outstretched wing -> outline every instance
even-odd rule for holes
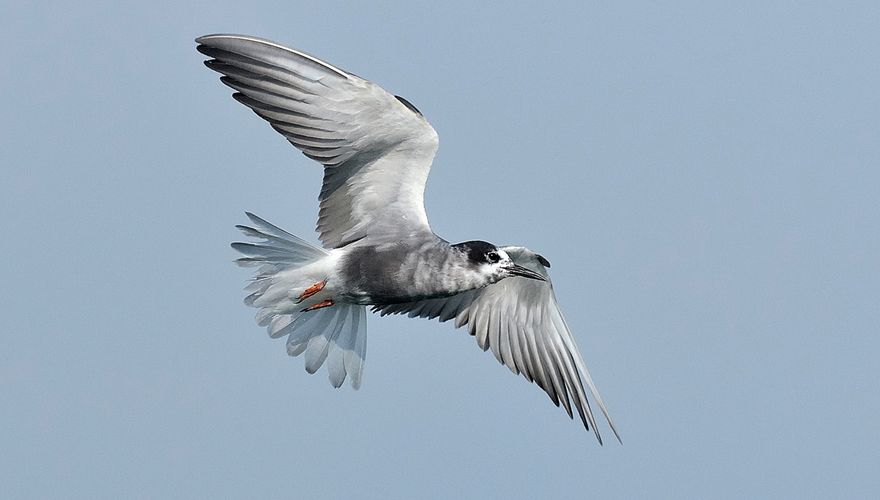
[[[209,68],[223,74],[221,81],[235,90],[234,98],[249,107],[305,154],[325,166],[317,229],[325,247],[336,248],[358,239],[404,236],[430,231],[423,201],[425,183],[439,143],[436,132],[420,113],[408,102],[387,92],[379,86],[299,51],[259,38],[237,35],[209,35],[197,39],[198,51],[212,58],[204,62]]]
[[[471,290],[452,297],[373,307],[382,314],[407,314],[411,317],[439,318],[440,322],[455,319],[456,328],[466,325],[483,350],[490,349],[497,359],[514,373],[521,373],[527,380],[536,382],[550,397],[558,407],[561,403],[573,419],[573,414],[569,398],[573,402],[585,427],[593,430],[598,440],[602,442],[584,387],[585,383],[616,437],[620,437],[603,401],[589,374],[574,338],[562,315],[550,283],[521,277],[511,277],[480,289]],[[523,247],[503,247],[515,263],[540,273],[549,279],[542,257]]]

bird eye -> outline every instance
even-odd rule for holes
[[[500,256],[495,252],[490,252],[485,255],[490,263],[495,263],[499,261],[500,261]]]

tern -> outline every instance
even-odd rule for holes
[[[586,430],[592,429],[601,445],[602,440],[583,385],[587,386],[618,441],[620,437],[591,378],[571,332],[561,313],[547,271],[551,264],[542,255],[521,246],[497,246],[482,240],[451,244],[431,231],[424,207],[424,188],[438,145],[438,135],[415,105],[375,84],[303,52],[252,36],[218,34],[197,38],[197,50],[208,57],[205,66],[223,75],[220,80],[235,91],[232,97],[255,112],[309,158],[324,165],[317,230],[323,249],[311,244],[248,212],[250,224],[235,226],[254,241],[231,244],[242,256],[236,263],[257,268],[244,303],[258,309],[256,320],[274,338],[286,337],[287,354],[295,356],[305,353],[305,369],[313,374],[325,363],[331,384],[339,388],[348,376],[355,390],[360,386],[366,351],[366,308],[383,315],[398,314],[455,322],[456,328],[465,326],[483,350],[491,350],[498,361],[543,389],[557,407],[561,404],[572,419],[572,402]]]

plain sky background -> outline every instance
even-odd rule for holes
[[[625,2],[475,6],[468,2],[388,2],[352,5],[329,2],[4,2],[0,8],[2,119],[0,167],[2,349],[0,356],[0,497],[112,498],[877,498],[880,494],[880,392],[877,370],[880,347],[880,5],[876,2]],[[194,37],[219,31],[253,34],[305,50],[403,95],[421,109],[440,134],[441,146],[427,187],[426,204],[435,232],[452,241],[475,239],[526,245],[549,257],[558,297],[624,440],[621,447],[603,424],[604,447],[525,379],[515,377],[451,324],[371,316],[363,389],[332,390],[323,370],[312,377],[253,321],[253,310],[240,304],[248,271],[235,268],[229,244],[248,209],[313,242],[321,171],[234,99],[195,50]]]

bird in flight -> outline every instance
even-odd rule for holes
[[[573,418],[572,402],[584,426],[602,440],[584,388],[585,384],[618,440],[619,435],[593,382],[558,305],[548,274],[549,262],[541,255],[521,246],[497,246],[482,240],[451,244],[431,231],[424,207],[424,192],[429,170],[438,147],[438,134],[414,105],[375,84],[300,51],[257,37],[221,34],[197,38],[197,50],[208,57],[205,66],[223,75],[220,80],[235,91],[232,97],[255,112],[308,157],[324,165],[317,230],[324,248],[317,247],[248,212],[249,224],[236,227],[255,241],[231,244],[242,256],[236,263],[257,268],[243,302],[258,309],[256,320],[274,338],[286,337],[287,352],[293,357],[305,353],[305,369],[311,374],[326,364],[331,384],[340,388],[347,376],[355,390],[360,386],[366,350],[366,307],[382,315],[397,314],[455,322],[456,328],[465,326],[483,350],[491,350],[499,362],[538,385]]]

